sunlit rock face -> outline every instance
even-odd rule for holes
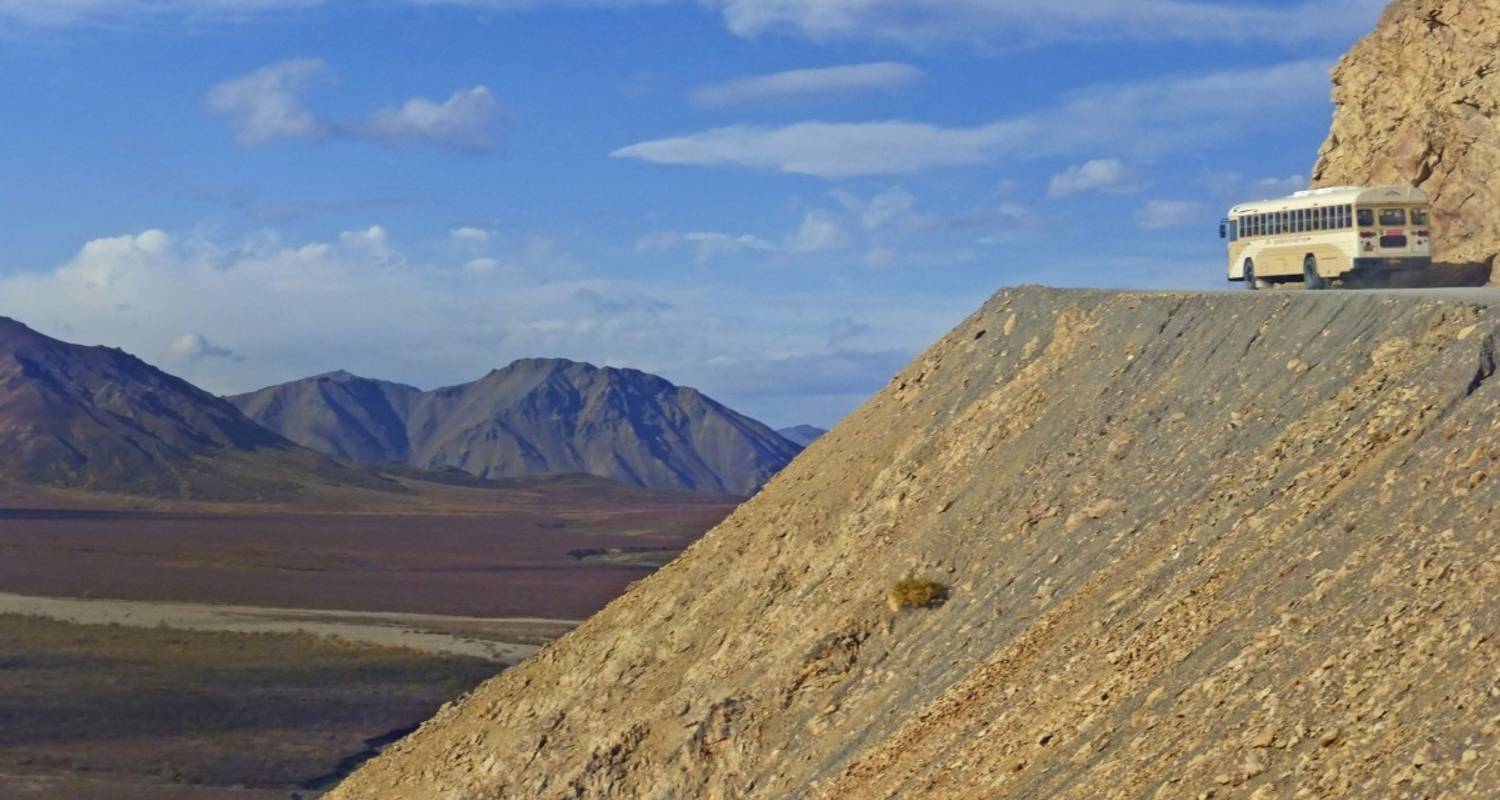
[[[1446,263],[1492,265],[1500,251],[1500,0],[1398,0],[1387,9],[1377,29],[1342,59],[1334,72],[1336,111],[1330,136],[1322,148],[1313,176],[1315,186],[1401,184],[1422,186],[1433,198],[1438,260]]]

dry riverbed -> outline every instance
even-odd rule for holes
[[[576,626],[579,621],[532,618],[490,618],[416,614],[268,608],[247,606],[39,597],[0,593],[0,613],[37,617],[85,625],[109,625],[239,633],[300,633],[377,646],[406,648],[433,654],[475,657],[511,665],[530,656],[544,644]]]

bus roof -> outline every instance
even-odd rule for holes
[[[1426,193],[1418,188],[1402,186],[1385,186],[1381,187],[1331,187],[1298,192],[1288,197],[1241,204],[1229,210],[1231,216],[1249,213],[1260,213],[1348,204],[1355,205],[1376,205],[1384,203],[1417,204],[1429,202]]]

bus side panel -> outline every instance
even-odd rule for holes
[[[1228,279],[1232,281],[1244,280],[1243,268],[1245,256],[1249,243],[1245,240],[1240,240],[1229,244],[1228,249],[1229,254],[1228,271]]]
[[[1299,276],[1303,274],[1302,262],[1303,256],[1300,247],[1289,247],[1285,245],[1273,245],[1264,249],[1261,255],[1255,259],[1256,274],[1261,277],[1284,277]]]
[[[1315,245],[1308,252],[1317,259],[1317,270],[1320,276],[1331,279],[1336,278],[1352,269],[1353,263],[1351,255],[1343,248],[1333,243],[1323,242]]]

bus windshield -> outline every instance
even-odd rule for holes
[[[1380,224],[1383,226],[1401,226],[1406,224],[1406,213],[1405,209],[1398,208],[1380,209]]]

